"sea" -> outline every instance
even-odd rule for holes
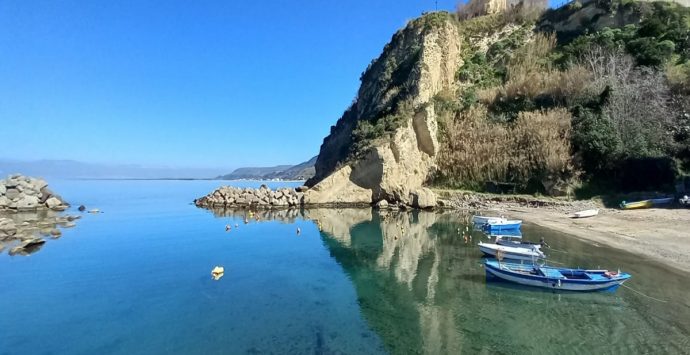
[[[371,209],[301,209],[266,211],[197,208],[192,202],[223,184],[245,187],[294,187],[300,183],[241,181],[103,180],[55,180],[50,186],[73,206],[62,214],[82,216],[72,228],[63,228],[61,238],[49,239],[41,248],[27,255],[0,254],[0,354],[577,354],[690,354],[690,274],[633,254],[525,223],[521,235],[527,241],[547,240],[547,264],[620,270],[634,276],[616,292],[580,293],[546,291],[486,280],[478,242],[491,240],[468,226],[469,215],[458,211],[379,211]],[[99,209],[101,213],[78,212],[78,205]],[[225,269],[217,281],[210,273],[218,265]]]

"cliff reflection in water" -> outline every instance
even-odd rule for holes
[[[437,230],[439,221],[444,221],[449,233],[455,224],[446,224],[455,216],[428,212],[399,212],[345,209],[341,210],[322,209],[310,211],[309,217],[318,220],[322,228],[322,237],[336,260],[341,264],[352,280],[357,291],[362,312],[372,328],[380,335],[388,350],[394,353],[405,353],[416,352],[433,353],[454,352],[462,349],[463,340],[455,316],[439,298],[439,293],[456,293],[455,277],[447,277],[448,273],[464,277],[459,265],[451,261],[455,248],[443,248],[445,242],[465,244],[462,238],[443,241]],[[475,277],[479,286],[483,279]]]

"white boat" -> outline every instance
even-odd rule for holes
[[[482,225],[502,222],[507,221],[507,219],[501,216],[484,216],[477,215],[473,216],[472,221],[475,224]]]
[[[590,210],[585,210],[573,213],[573,218],[583,218],[590,217],[598,215],[599,211],[598,209],[588,209]]]
[[[479,242],[479,249],[486,255],[502,259],[532,261],[545,257],[544,253],[539,250],[539,248],[531,247],[529,248],[505,246],[496,244]]]
[[[513,240],[510,238],[497,237],[495,243],[501,246],[515,247],[522,248],[534,248],[540,251],[542,245],[539,243],[525,241],[517,240]]]

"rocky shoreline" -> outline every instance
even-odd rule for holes
[[[194,204],[199,207],[213,208],[222,207],[230,207],[260,209],[275,209],[301,207],[367,207],[372,206],[382,209],[431,209],[446,206],[442,200],[440,204],[435,195],[430,189],[423,188],[410,192],[406,203],[402,201],[390,201],[383,199],[373,203],[343,201],[311,202],[310,195],[311,190],[305,186],[294,188],[284,188],[273,190],[264,185],[259,188],[240,188],[229,186],[223,186],[204,196],[194,200]]]

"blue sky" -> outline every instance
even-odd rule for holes
[[[175,1],[110,0],[76,1],[0,0],[0,119],[1,129],[0,158],[27,159],[69,159],[99,163],[131,163],[155,166],[222,167],[254,166],[297,163],[317,154],[323,138],[355,96],[361,72],[406,21],[434,8],[435,1],[358,0],[268,1],[233,0]],[[439,9],[453,10],[456,0],[438,0]]]

